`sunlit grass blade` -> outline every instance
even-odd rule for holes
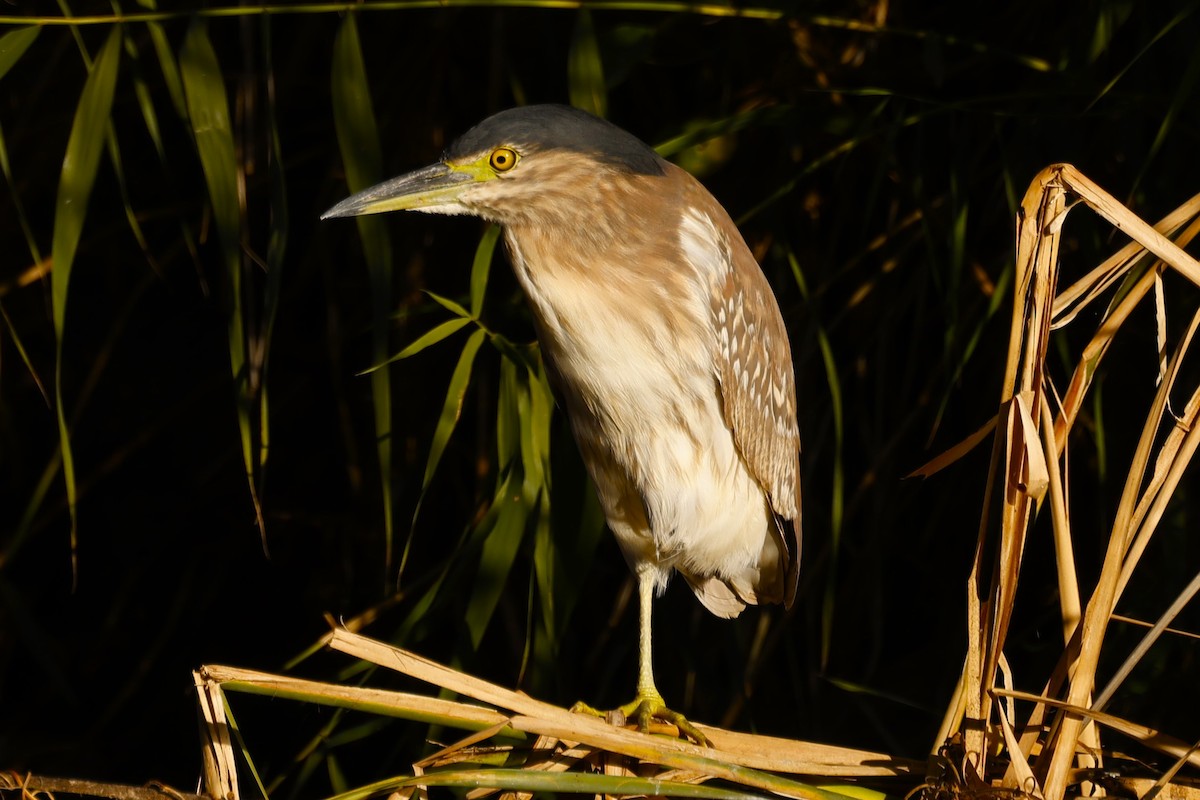
[[[63,395],[63,352],[68,286],[88,204],[91,196],[110,115],[119,67],[121,34],[119,28],[114,27],[93,65],[83,89],[76,111],[63,163],[57,198],[52,245],[51,298],[56,341],[55,402],[71,526],[70,533],[73,574],[77,569],[77,486]]]
[[[446,397],[430,447],[422,482],[422,491],[427,489],[436,471],[445,448],[461,414],[464,396],[470,380],[475,357],[486,336],[484,330],[477,330],[471,334],[463,348],[447,389]]]
[[[491,224],[486,229],[479,242],[473,262],[470,279],[470,316],[478,319],[482,311],[483,303],[496,244],[502,229],[497,225]]]
[[[426,290],[425,294],[440,305],[458,316],[467,319],[475,319],[476,315],[468,311],[461,304],[454,300]]]
[[[225,269],[231,306],[228,324],[228,340],[231,369],[234,383],[243,465],[264,546],[267,536],[256,484],[251,408],[252,404],[245,322],[248,312],[242,281],[241,232],[241,213],[238,166],[223,74],[205,24],[198,20],[189,25],[180,54],[179,63],[192,130],[205,179]]]
[[[561,559],[551,528],[551,501],[550,440],[554,400],[544,370],[528,371],[530,410],[526,423],[530,435],[523,440],[524,460],[527,485],[536,486],[539,496],[534,529],[534,572],[544,627],[552,650],[557,647],[557,621],[560,617],[557,607],[559,577]]]
[[[265,800],[269,796],[261,778],[259,770],[242,735],[231,706],[228,701],[228,697],[222,692],[221,696],[225,705],[225,713],[228,727],[249,770],[259,793],[259,797]]]
[[[552,530],[551,495],[547,488],[538,493],[537,506],[533,513],[532,535],[533,541],[533,571],[530,588],[526,638],[521,675],[526,674],[526,669],[531,657],[549,665],[558,653],[558,628],[556,621],[560,614],[558,610],[558,587],[562,580],[559,567],[561,562]],[[540,625],[534,623],[535,610],[540,611]]]
[[[486,338],[486,331],[479,329],[471,334],[464,346],[451,377],[439,419],[433,435],[422,481],[421,496],[414,510],[409,533],[401,560],[399,571],[402,576],[411,546],[413,534],[423,501],[449,439],[459,420],[466,391],[469,385],[476,355]]]
[[[590,13],[586,8],[581,8],[576,15],[576,22],[568,54],[567,76],[570,104],[603,118],[607,113],[607,90],[599,46]]]
[[[540,473],[533,475],[525,468],[538,459],[528,452],[534,438],[529,430],[532,417],[532,400],[527,374],[519,365],[505,359],[501,363],[500,395],[510,399],[499,404],[498,415],[515,414],[515,418],[507,420],[507,427],[517,427],[522,457],[519,463],[512,458],[500,468],[511,470],[506,477],[506,482],[492,500],[500,508],[493,529],[487,532],[466,614],[466,622],[472,649],[477,649],[494,612],[524,537],[529,520],[538,504],[540,491],[544,491]]]
[[[158,272],[158,266],[149,246],[137,216],[132,207],[116,130],[110,120],[106,123],[105,142],[109,157],[112,164],[125,214],[129,228],[148,263]],[[148,101],[143,84],[137,71],[137,52],[132,39],[128,37],[123,37],[136,93],[140,100],[144,97]],[[93,62],[77,27],[73,27],[72,31],[84,62],[90,71]],[[65,0],[59,0],[59,4],[66,16],[72,16]],[[157,135],[157,129],[151,118],[148,128],[152,136]]]
[[[522,541],[533,502],[524,492],[523,477],[518,469],[509,472],[498,488],[492,504],[496,511],[487,527],[481,525],[478,532],[484,539],[476,574],[472,582],[472,591],[465,614],[465,622],[471,650],[477,649],[491,619]]]
[[[442,341],[472,323],[469,318],[459,317],[441,323],[423,334],[396,354],[388,358],[381,364],[371,367],[369,371],[379,370],[386,365],[401,360],[409,358]]]
[[[522,405],[519,419],[522,427],[521,450],[523,468],[528,479],[538,486],[549,485],[549,472],[550,421],[553,408],[553,399],[547,380],[540,371],[525,370],[521,381],[522,393],[521,397]]]
[[[369,84],[354,14],[348,14],[342,22],[335,39],[331,71],[331,86],[334,120],[349,191],[356,193],[379,181],[382,173],[382,159],[378,128],[369,93]],[[372,216],[358,216],[355,220],[364,249],[371,289],[372,363],[379,364],[387,359],[389,352],[390,315],[392,303],[392,248],[384,219]],[[377,460],[379,464],[385,532],[385,571],[390,573],[393,561],[392,424],[390,372],[377,369],[371,376]]]
[[[571,772],[565,773],[551,773],[520,769],[493,768],[489,769],[458,769],[409,778],[395,784],[395,788],[418,785],[469,788],[492,788],[514,791],[616,796],[629,796],[702,798],[709,800],[761,800],[769,796],[736,789],[651,778]],[[353,796],[344,794],[339,800]]]

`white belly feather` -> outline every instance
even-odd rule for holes
[[[744,605],[720,586],[717,610],[701,592],[709,577],[734,585],[742,599],[754,602],[753,589],[764,547],[771,552],[771,516],[765,494],[746,468],[724,418],[713,360],[714,334],[700,292],[662,292],[660,297],[646,297],[644,291],[612,291],[612,285],[598,286],[593,275],[542,263],[532,272],[510,238],[517,275],[536,314],[543,353],[559,376],[575,436],[599,493],[608,523],[632,567],[651,564],[658,568],[657,583],[661,590],[674,567],[685,574],[706,605],[724,616],[733,616]],[[692,302],[696,308],[670,308]]]

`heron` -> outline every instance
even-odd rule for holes
[[[376,185],[335,204],[321,219],[404,210],[477,217],[501,225],[515,275],[528,303],[547,374],[567,418],[610,529],[636,579],[639,601],[639,665],[636,698],[619,710],[645,732],[653,720],[673,724],[681,735],[708,746],[708,738],[681,714],[669,708],[656,687],[653,673],[651,607],[673,573],[680,574],[706,609],[721,618],[736,618],[749,604],[782,603],[790,609],[796,594],[801,538],[800,451],[793,362],[786,328],[776,299],[761,268],[726,210],[694,177],[618,126],[576,108],[558,105],[534,105],[505,110],[488,117],[450,144],[437,163]]]

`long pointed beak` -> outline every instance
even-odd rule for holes
[[[381,213],[398,210],[415,210],[445,213],[461,213],[465,211],[458,199],[462,192],[477,181],[469,172],[452,169],[441,162],[389,180],[346,198],[322,214],[321,219]]]

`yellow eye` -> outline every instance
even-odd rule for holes
[[[512,169],[516,164],[518,160],[518,155],[513,149],[505,147],[500,147],[493,151],[489,159],[490,166],[497,172],[506,172]]]

